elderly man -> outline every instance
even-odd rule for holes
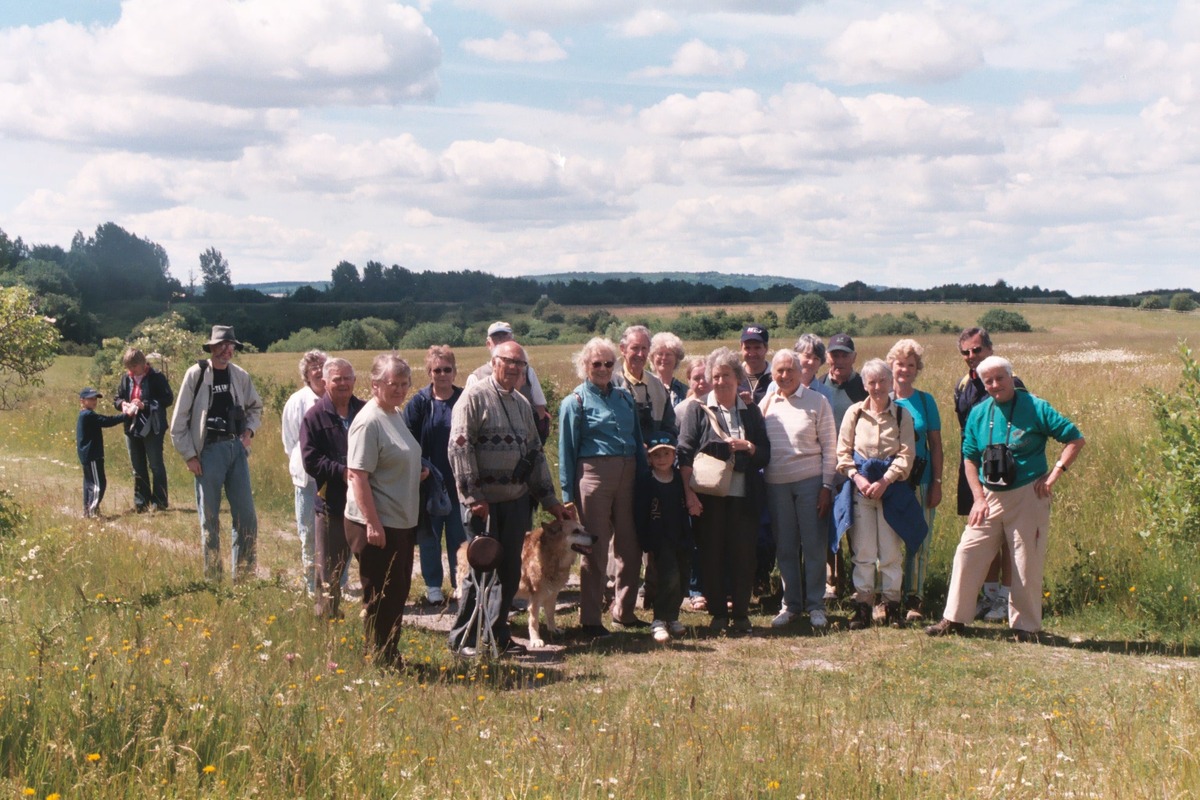
[[[977,371],[989,397],[970,412],[964,431],[963,453],[972,500],[968,523],[957,548],[943,620],[925,630],[932,637],[961,631],[974,617],[975,599],[990,564],[1000,550],[1001,541],[1007,541],[1014,560],[1014,576],[1010,599],[1011,625],[1019,641],[1033,640],[1042,628],[1042,583],[1047,546],[1053,487],[1073,464],[1086,442],[1076,426],[1044,400],[1016,387],[1010,361],[993,355],[978,364]],[[1064,445],[1057,461],[1049,468],[1045,447],[1051,438]]]
[[[127,447],[134,476],[134,499],[136,512],[143,513],[153,508],[157,511],[165,511],[169,506],[167,473],[163,455],[164,440],[167,427],[167,409],[174,401],[174,395],[166,376],[152,368],[142,350],[130,347],[125,351],[122,361],[127,373],[122,377],[113,404],[126,416],[125,429]]]
[[[210,340],[202,346],[212,357],[189,367],[179,390],[170,429],[173,445],[185,460],[188,470],[193,473],[202,539],[204,572],[206,579],[215,580],[222,576],[218,516],[223,488],[230,505],[232,533],[231,572],[235,581],[252,576],[256,565],[257,518],[251,488],[248,461],[251,441],[261,422],[263,404],[248,373],[231,362],[235,350],[243,349],[231,326],[214,325]]]
[[[853,340],[849,334],[839,333],[830,338],[826,351],[830,369],[818,381],[830,390],[832,395],[829,399],[833,410],[836,427],[840,432],[844,415],[852,404],[865,400],[868,396],[861,377],[855,370],[856,352]],[[835,600],[844,590],[846,579],[844,558],[839,550],[829,554],[827,561],[827,573],[826,600]],[[834,496],[839,493],[846,479],[840,473],[834,480]]]
[[[972,410],[989,396],[977,371],[979,364],[993,355],[993,347],[989,332],[983,327],[969,327],[961,332],[958,339],[959,350],[969,370],[957,385],[954,393],[955,411],[961,430],[965,430],[967,420]],[[1007,618],[1012,576],[1012,561],[1007,542],[1002,542],[1000,551],[989,569],[983,585],[983,592],[976,609],[976,617],[995,622],[1003,621]],[[973,496],[963,461],[960,457],[958,465],[958,515],[969,516],[973,503]],[[1014,376],[1014,384],[1019,389],[1026,389],[1020,378]]]
[[[645,326],[637,325],[626,328],[618,344],[622,359],[623,370],[613,377],[612,383],[629,391],[634,400],[643,441],[649,441],[651,434],[657,431],[667,431],[673,434],[678,434],[678,426],[668,392],[657,376],[645,369],[651,345],[651,334]]]
[[[534,368],[530,365],[526,367],[523,380],[518,388],[520,392],[530,403],[534,413],[540,439],[544,443],[549,436],[550,428],[550,417],[545,396]],[[489,352],[489,360],[471,373],[466,380],[464,388],[469,387],[476,382],[492,374],[492,362],[491,355],[499,344],[513,340],[513,331],[509,322],[497,321],[490,325],[487,333],[486,342]]]
[[[314,610],[318,618],[333,619],[341,617],[340,604],[346,566],[350,553],[345,533],[345,509],[347,497],[347,476],[348,428],[366,402],[353,395],[356,379],[354,367],[342,357],[325,360],[322,372],[326,392],[304,414],[299,435],[299,447],[305,471],[317,485],[314,539]]]
[[[529,363],[524,350],[515,341],[506,341],[493,348],[491,374],[466,388],[453,409],[448,453],[460,500],[469,516],[469,539],[484,532],[498,539],[503,548],[503,562],[499,568],[500,598],[492,633],[497,646],[501,651],[515,649],[506,615],[519,586],[523,540],[531,525],[531,497],[559,520],[569,516],[559,499],[543,452],[530,404],[518,389]],[[460,610],[449,636],[450,649],[470,655],[477,645],[470,620],[475,605],[477,587],[469,576],[461,590]]]

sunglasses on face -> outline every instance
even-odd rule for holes
[[[960,350],[960,354],[965,357],[972,355],[979,355],[982,351],[984,349],[983,346],[976,346],[974,347]]]
[[[615,362],[610,360],[611,361],[595,361],[591,362],[592,369],[609,369],[613,368]]]
[[[431,373],[439,375],[445,374],[449,374],[453,372],[455,368],[453,367],[436,367],[431,370]]]

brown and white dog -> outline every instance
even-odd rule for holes
[[[561,522],[554,520],[526,535],[522,551],[521,579],[517,597],[528,599],[528,628],[530,648],[541,648],[546,645],[539,628],[539,610],[544,611],[547,633],[560,634],[555,622],[557,597],[566,584],[577,553],[588,553],[598,537],[587,532],[575,517]],[[567,508],[573,510],[573,504],[567,504]]]
[[[572,503],[565,506],[574,518],[561,521],[554,520],[526,534],[522,550],[520,583],[516,596],[528,600],[528,628],[530,648],[541,648],[545,646],[539,623],[540,613],[544,610],[547,634],[560,634],[555,622],[557,596],[566,585],[577,553],[588,553],[598,537],[588,533],[579,522]],[[468,569],[464,544],[458,557],[459,587],[463,586]]]

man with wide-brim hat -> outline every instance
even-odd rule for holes
[[[202,346],[212,357],[197,362],[188,369],[178,392],[171,427],[172,441],[194,476],[202,539],[204,572],[207,579],[218,580],[223,573],[219,545],[219,513],[222,487],[230,504],[232,533],[231,572],[235,581],[252,576],[256,565],[257,520],[251,488],[248,463],[252,439],[261,422],[263,404],[248,373],[231,362],[234,352],[245,347],[236,339],[233,326],[213,325],[211,339]]]

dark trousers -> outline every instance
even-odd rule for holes
[[[373,651],[377,663],[382,666],[400,666],[399,644],[404,607],[410,590],[416,540],[416,527],[404,529],[385,527],[385,546],[366,544],[361,553],[357,554],[365,613],[364,622],[367,647]],[[366,526],[349,519],[343,521],[346,529],[359,528],[349,534],[366,540]]]
[[[134,495],[135,507],[139,510],[145,510],[151,503],[160,510],[165,510],[168,506],[168,494],[167,473],[163,457],[164,433],[144,437],[126,436],[126,442],[134,476]]]
[[[342,514],[331,514],[325,509],[315,514],[314,549],[315,593],[314,610],[317,617],[335,619],[341,617],[340,604],[342,589],[342,578],[351,553],[345,531],[345,520]]]
[[[83,477],[83,511],[85,517],[98,516],[100,504],[104,496],[107,484],[105,470],[104,459],[82,463]]]
[[[714,617],[727,616],[725,586],[731,589],[732,615],[735,619],[746,618],[753,584],[759,512],[746,497],[719,497],[702,494],[703,513],[695,519],[694,534],[697,538],[700,552],[702,582],[709,611]]]
[[[531,525],[531,506],[528,498],[524,496],[515,500],[489,504],[488,532],[499,539],[503,549],[503,559],[498,575],[500,586],[499,596],[491,598],[491,603],[498,603],[493,628],[494,640],[502,648],[512,639],[508,621],[508,612],[519,586],[521,567],[521,552],[526,534]],[[459,646],[477,646],[474,637],[475,631],[468,624],[476,605],[477,590],[472,571],[459,588],[461,597],[458,615],[450,632],[449,639],[451,648],[457,650]],[[475,537],[468,529],[468,542]]]
[[[690,538],[682,543],[672,543],[664,542],[654,556],[657,573],[657,584],[653,599],[654,619],[668,622],[677,621],[685,590],[690,578],[693,545]]]

